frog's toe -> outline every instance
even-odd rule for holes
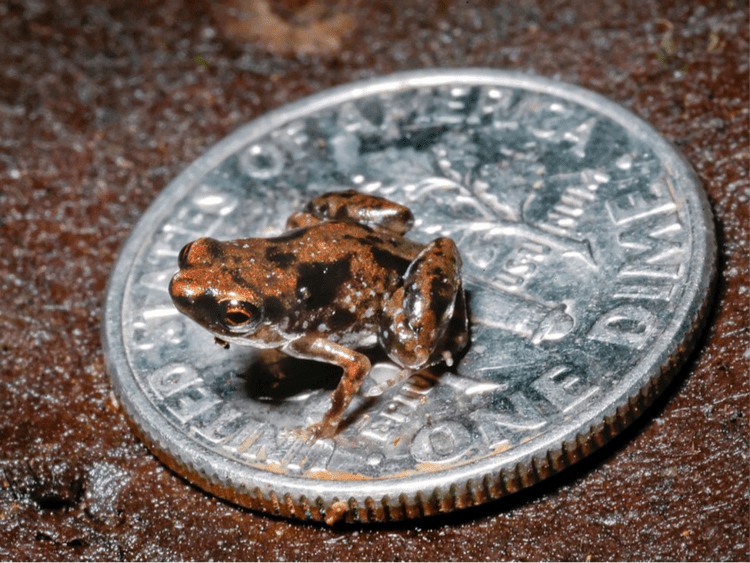
[[[444,350],[441,355],[442,355],[443,360],[447,367],[452,367],[454,362],[454,360],[453,356],[450,351],[446,350]]]
[[[309,436],[309,442],[314,442],[320,439],[329,439],[334,437],[337,432],[337,426],[336,426],[322,422],[318,422],[310,425],[305,429],[305,433]]]

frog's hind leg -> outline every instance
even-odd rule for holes
[[[386,302],[379,336],[381,345],[391,358],[403,367],[418,369],[444,360],[452,364],[452,354],[465,346],[467,339],[465,328],[466,322],[465,304],[460,274],[461,260],[454,242],[448,238],[440,238],[433,241],[422,250],[406,271],[403,285]],[[448,330],[464,323],[464,334],[453,335],[447,334]],[[461,309],[458,313],[458,319],[453,320],[457,307]],[[449,339],[457,339],[449,344],[445,341]],[[438,349],[445,344],[446,350]]]
[[[321,337],[310,336],[298,339],[292,342],[284,348],[284,352],[299,358],[316,360],[333,364],[343,368],[344,373],[338,385],[331,395],[331,407],[319,422],[311,425],[308,429],[313,438],[330,438],[335,435],[342,418],[347,408],[358,391],[371,368],[371,364],[367,356]]]
[[[287,219],[287,229],[311,226],[320,222],[334,220],[355,222],[375,228],[385,229],[393,233],[402,235],[410,229],[414,221],[411,211],[406,207],[383,198],[368,194],[360,193],[354,190],[346,190],[338,192],[329,192],[316,197],[307,204],[302,211],[294,214]]]

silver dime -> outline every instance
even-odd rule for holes
[[[104,343],[111,379],[126,413],[141,437],[166,464],[206,490],[245,506],[295,518],[332,522],[401,520],[467,507],[506,495],[563,469],[604,443],[638,416],[673,375],[689,351],[704,317],[715,264],[715,242],[709,205],[697,179],[683,158],[649,126],[622,108],[586,90],[530,76],[487,70],[413,72],[339,87],[269,113],[222,140],[175,179],[147,211],[124,248],[110,280],[105,309]],[[407,205],[417,218],[410,237],[423,243],[442,235],[453,238],[462,252],[471,319],[471,346],[451,370],[424,371],[389,387],[398,369],[380,359],[347,413],[341,432],[333,439],[307,443],[294,430],[319,420],[329,406],[329,394],[338,374],[298,361],[284,381],[269,381],[251,348],[216,346],[210,334],[173,309],[167,290],[182,245],[201,236],[228,239],[279,234],[288,215],[318,193],[353,188]]]

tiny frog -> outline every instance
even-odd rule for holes
[[[179,269],[170,282],[169,291],[176,308],[213,333],[218,343],[226,346],[230,343],[277,349],[291,356],[334,364],[343,368],[343,376],[331,396],[331,407],[319,422],[308,428],[314,438],[334,437],[344,412],[372,367],[368,357],[357,350],[379,344],[395,363],[408,370],[416,370],[441,362],[452,365],[453,355],[461,351],[468,342],[466,303],[460,275],[461,260],[453,240],[441,237],[424,246],[403,237],[414,223],[410,209],[381,198],[352,191],[324,193],[288,219],[286,233],[273,238],[252,238],[222,242],[206,237],[187,244],[178,255]]]

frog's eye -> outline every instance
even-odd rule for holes
[[[245,328],[259,318],[259,312],[258,308],[251,304],[247,303],[232,303],[231,305],[227,306],[225,314],[225,325],[231,330],[236,330]]]
[[[226,317],[228,322],[232,325],[240,325],[248,323],[252,318],[244,311],[232,311],[228,312]]]

